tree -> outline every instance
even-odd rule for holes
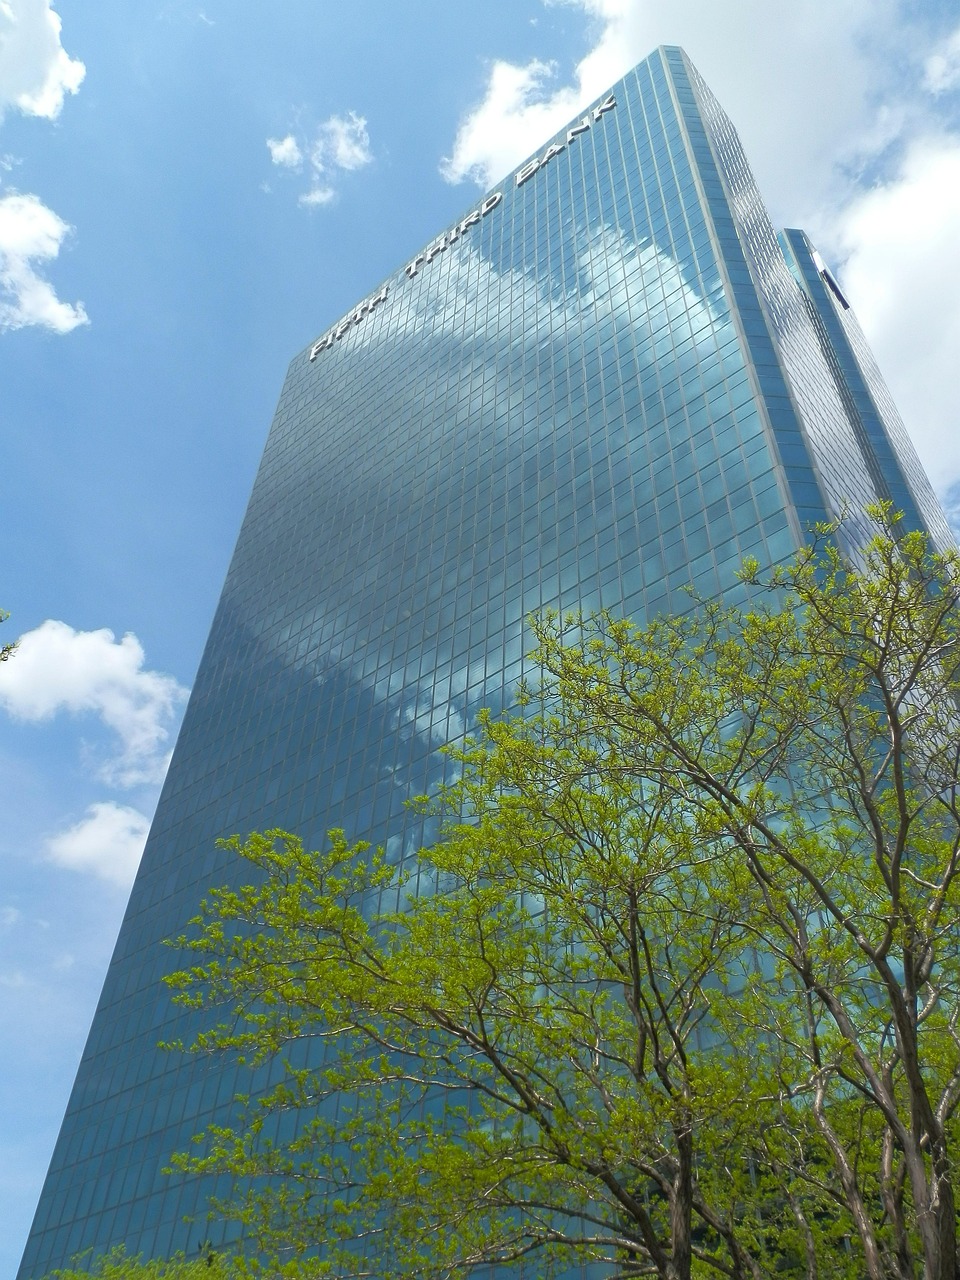
[[[17,647],[15,642],[6,644],[0,645],[0,662],[5,662],[11,657]],[[5,622],[10,615],[0,608],[0,623]]]
[[[49,1280],[218,1280],[222,1280],[228,1274],[226,1261],[209,1252],[203,1257],[192,1259],[179,1255],[167,1260],[146,1260],[139,1256],[130,1256],[120,1247],[98,1257],[82,1257],[75,1260],[70,1267],[52,1272]]]
[[[181,1168],[240,1175],[247,1193],[226,1210],[242,1218],[271,1270],[286,1261],[308,1275],[466,1277],[496,1263],[545,1278],[577,1263],[604,1262],[616,1276],[954,1279],[958,1275],[954,1172],[960,1092],[960,1012],[958,637],[960,630],[960,563],[876,508],[877,534],[857,569],[836,550],[837,527],[763,582],[755,564],[743,569],[763,606],[750,611],[708,603],[641,628],[606,616],[536,620],[540,681],[522,692],[519,715],[482,718],[476,736],[451,752],[459,777],[425,805],[445,819],[441,839],[406,870],[335,831],[326,852],[308,853],[294,836],[275,831],[228,843],[251,867],[251,886],[211,893],[183,946],[195,963],[170,978],[183,1004],[228,1015],[196,1039],[196,1051],[231,1054],[271,1074],[234,1127],[211,1129]]]

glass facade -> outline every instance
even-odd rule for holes
[[[680,49],[661,48],[292,361],[27,1246],[20,1277],[39,1277],[81,1251],[120,1243],[149,1255],[224,1243],[225,1225],[204,1219],[210,1184],[163,1174],[169,1155],[230,1109],[235,1091],[249,1086],[228,1067],[159,1050],[158,1042],[191,1038],[190,1016],[173,1008],[160,979],[176,962],[160,941],[181,931],[210,885],[229,882],[232,868],[216,837],[281,825],[315,845],[332,826],[380,844],[400,862],[424,836],[404,801],[429,789],[444,769],[437,747],[465,732],[479,708],[505,706],[524,665],[525,616],[546,607],[613,610],[639,619],[689,607],[688,587],[705,597],[743,592],[734,575],[746,555],[766,565],[792,555],[813,521],[888,495],[941,543],[951,535],[843,298],[801,232],[788,232],[778,244],[729,121]]]

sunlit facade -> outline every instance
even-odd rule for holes
[[[151,1256],[224,1244],[225,1225],[204,1219],[210,1185],[163,1174],[169,1155],[228,1109],[245,1082],[233,1069],[159,1050],[157,1042],[191,1038],[191,1027],[159,983],[176,959],[160,942],[180,932],[210,885],[229,881],[232,866],[214,844],[220,835],[280,825],[316,844],[332,826],[381,844],[398,863],[416,848],[423,830],[404,804],[441,776],[440,745],[462,734],[480,708],[505,706],[524,665],[525,616],[547,607],[613,610],[639,619],[689,607],[689,595],[735,597],[743,557],[768,565],[792,555],[813,524],[849,507],[851,550],[865,530],[855,513],[887,496],[944,546],[952,536],[840,290],[800,231],[774,235],[732,127],[682,51],[660,49],[293,359],[24,1255],[20,1277],[39,1277],[81,1251],[120,1243]]]

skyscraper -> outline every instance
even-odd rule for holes
[[[404,804],[439,776],[438,746],[462,734],[481,706],[504,707],[523,668],[525,615],[547,606],[605,608],[641,619],[688,606],[687,586],[706,597],[743,591],[735,572],[746,555],[766,565],[791,556],[814,523],[849,508],[849,551],[866,534],[857,512],[887,496],[941,546],[952,537],[839,287],[801,231],[773,232],[731,124],[680,49],[660,49],[293,358],[24,1256],[22,1277],[38,1277],[82,1250],[119,1243],[151,1255],[221,1243],[222,1226],[203,1219],[210,1185],[163,1175],[168,1156],[227,1110],[240,1083],[231,1070],[159,1050],[157,1042],[191,1038],[191,1022],[159,984],[174,959],[160,941],[179,932],[209,885],[230,881],[231,866],[216,837],[268,826],[286,826],[314,845],[331,826],[379,842],[397,863],[415,850],[422,832]]]

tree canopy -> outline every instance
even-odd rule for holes
[[[209,1012],[194,1051],[235,1056],[271,1073],[233,1128],[213,1128],[177,1164],[188,1171],[239,1175],[237,1199],[217,1210],[240,1217],[265,1270],[313,1277],[484,1276],[492,1263],[544,1278],[594,1263],[593,1275],[687,1277],[952,1280],[958,1274],[955,1206],[960,1052],[958,632],[960,563],[878,508],[876,537],[857,568],[842,557],[828,527],[818,543],[766,578],[750,563],[751,608],[696,603],[687,614],[638,626],[606,616],[535,619],[539,672],[512,716],[483,716],[474,736],[451,751],[458,777],[421,806],[443,817],[441,838],[405,866],[335,831],[326,850],[312,852],[280,830],[228,842],[250,868],[248,887],[211,891],[182,946],[191,964],[170,978],[181,1002]]]
[[[225,1275],[224,1267],[226,1263],[210,1253],[198,1258],[188,1259],[182,1254],[169,1259],[144,1259],[141,1255],[131,1256],[121,1247],[95,1258],[89,1255],[75,1260],[70,1267],[52,1272],[49,1280],[217,1280]]]
[[[16,642],[0,644],[0,662],[5,662],[10,658],[16,649]],[[8,613],[0,608],[0,624],[10,618]]]

